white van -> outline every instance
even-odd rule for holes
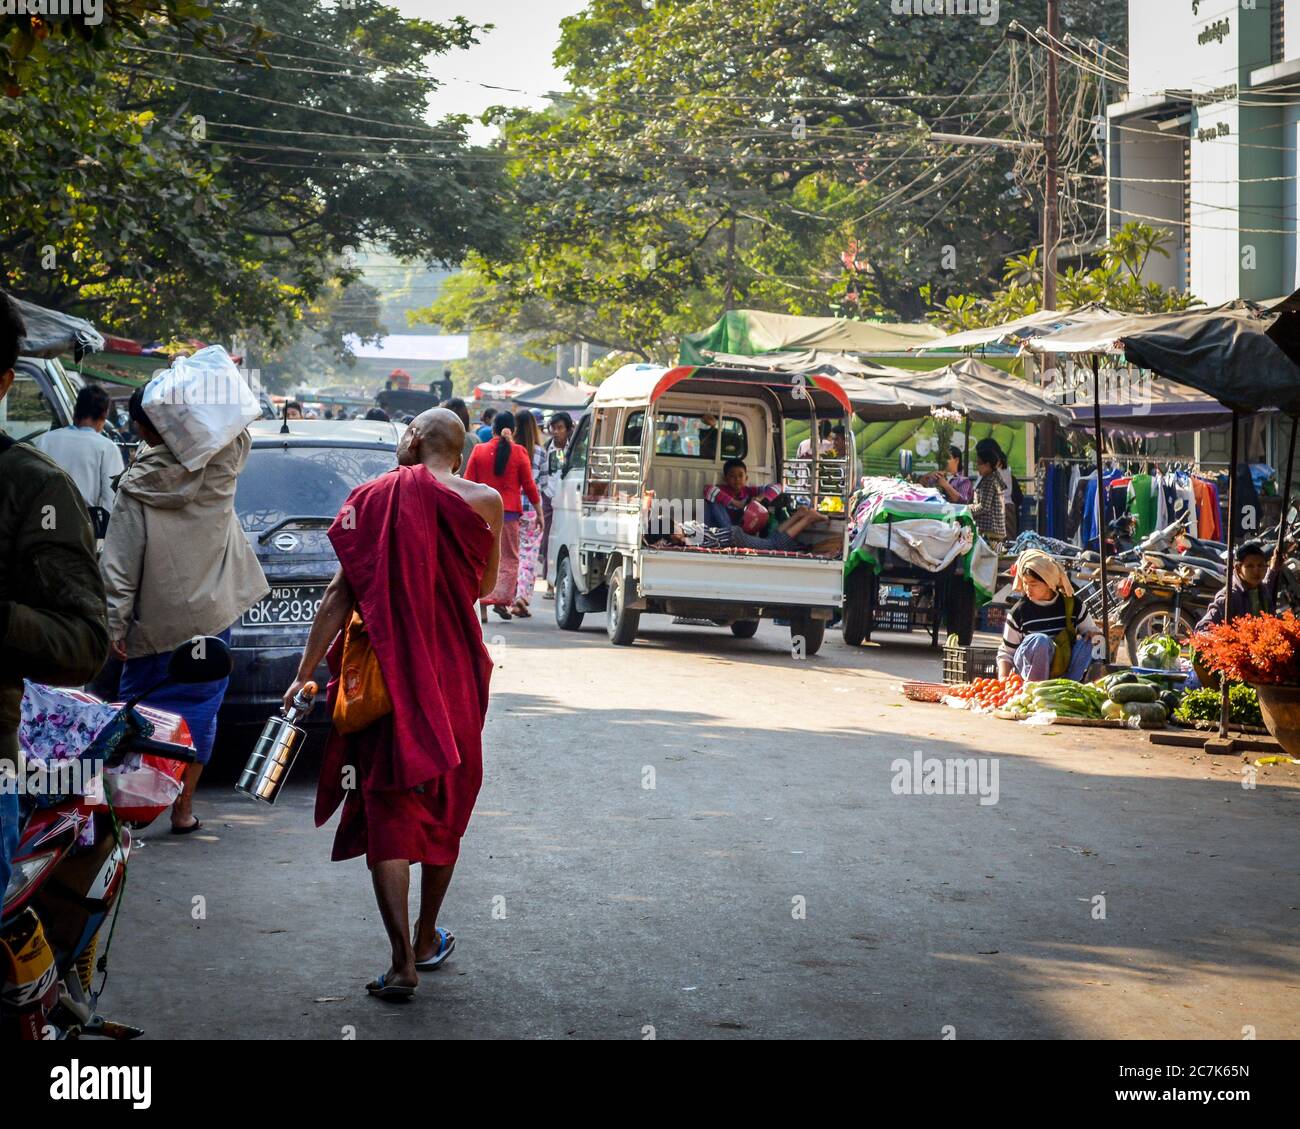
[[[828,622],[842,605],[848,495],[856,478],[852,442],[842,459],[814,450],[810,458],[786,458],[786,419],[807,420],[814,436],[822,418],[847,424],[851,406],[841,387],[828,377],[715,367],[628,365],[601,384],[588,411],[577,424],[555,500],[548,554],[548,575],[556,578],[556,621],[563,630],[578,630],[587,612],[604,611],[610,640],[622,646],[633,642],[643,613],[711,620],[741,638],[753,637],[761,618],[788,618],[794,645],[810,656],[820,648]],[[803,535],[798,549],[783,551],[668,543],[667,536],[683,522],[704,519],[706,488],[723,481],[723,465],[731,457],[745,460],[750,485],[779,484],[794,503],[816,509],[828,518]],[[837,537],[836,551],[811,552],[813,540],[823,550]]]

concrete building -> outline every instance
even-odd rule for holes
[[[1296,235],[1297,192],[1296,151],[1300,141],[1300,0],[1129,0],[1128,96],[1108,107],[1109,228],[1136,218],[1167,229],[1173,238],[1171,259],[1153,259],[1147,278],[1184,289],[1211,305],[1237,298],[1269,299],[1290,293],[1300,285]]]

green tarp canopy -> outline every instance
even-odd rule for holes
[[[936,327],[921,323],[874,323],[835,318],[811,318],[749,310],[731,310],[704,331],[683,336],[678,360],[680,364],[704,365],[713,361],[715,355],[754,356],[771,352],[814,351],[863,354],[906,350],[920,347],[944,335]]]

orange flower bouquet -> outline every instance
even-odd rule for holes
[[[1280,616],[1273,615],[1243,616],[1192,635],[1191,642],[1203,664],[1232,681],[1269,685],[1300,685],[1300,620],[1289,611]]]

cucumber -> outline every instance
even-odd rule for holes
[[[1121,703],[1155,703],[1158,698],[1158,693],[1155,687],[1148,683],[1135,682],[1121,684],[1111,688],[1109,693],[1112,700]]]
[[[1124,704],[1123,708],[1125,717],[1137,719],[1140,728],[1160,728],[1165,725],[1167,718],[1167,713],[1164,706],[1157,702],[1129,701]]]
[[[1180,703],[1182,696],[1180,692],[1171,690],[1165,690],[1159,694],[1157,700],[1165,707],[1168,714],[1172,715],[1174,711]]]

